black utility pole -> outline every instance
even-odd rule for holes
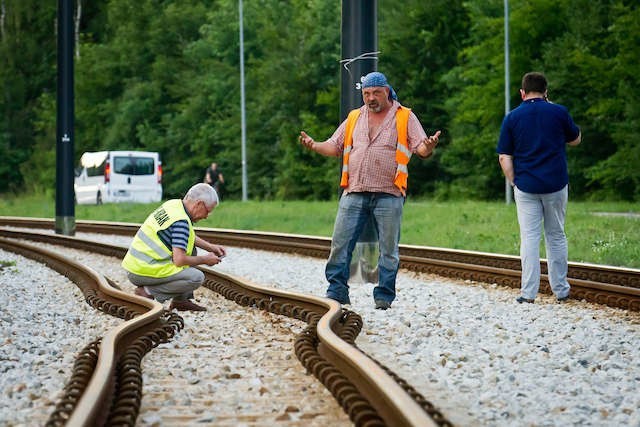
[[[75,235],[74,176],[74,89],[73,48],[74,44],[73,29],[73,15],[72,0],[58,0],[57,27],[57,121],[56,144],[56,208],[55,229],[57,234],[70,235]]]
[[[340,122],[345,119],[350,111],[363,105],[360,87],[361,77],[377,69],[377,0],[342,0],[341,44],[342,58],[341,65],[341,97]]]
[[[363,103],[361,88],[361,78],[373,71],[377,71],[377,0],[342,0],[341,42],[341,91],[340,122],[344,121],[351,110],[361,107]],[[365,226],[360,236],[353,253],[350,268],[350,280],[362,283],[378,283],[378,235],[371,220]],[[342,162],[340,162],[340,173],[342,168]]]

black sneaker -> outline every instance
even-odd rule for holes
[[[557,300],[558,303],[563,303],[568,301],[569,297],[569,295],[568,295],[564,297],[558,297]]]
[[[516,301],[519,303],[534,303],[534,299],[528,299],[521,296],[516,299]]]
[[[386,310],[390,308],[391,307],[391,303],[387,301],[378,299],[378,300],[373,301],[375,302],[375,308],[377,309]]]

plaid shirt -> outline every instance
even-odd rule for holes
[[[369,113],[367,105],[361,107],[361,113],[354,128],[352,149],[349,155],[349,174],[348,187],[344,190],[345,194],[353,192],[382,192],[402,196],[401,192],[394,184],[397,167],[395,157],[397,142],[397,135],[395,115],[399,105],[398,101],[394,101],[377,132],[370,141],[369,136],[368,117]],[[427,135],[415,114],[411,112],[408,124],[408,140],[409,150],[414,153],[421,142]],[[346,124],[346,119],[326,142],[335,146],[339,152],[343,152]]]

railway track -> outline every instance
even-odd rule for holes
[[[45,242],[121,258],[127,248],[111,245],[105,245],[69,237],[5,230],[1,230],[0,247],[43,262],[71,278],[82,289],[86,299],[93,307],[126,320],[123,325],[86,347],[80,355],[64,396],[47,425],[81,425],[112,424],[133,425],[140,410],[141,396],[141,358],[155,348],[166,343],[185,325],[180,317],[163,310],[160,304],[120,291],[117,284],[106,280],[80,264],[68,262],[57,253],[29,244],[16,242],[16,238],[32,240],[40,245]],[[204,268],[206,276],[205,287],[237,304],[297,320],[302,331],[295,339],[295,353],[307,371],[320,380],[336,399],[354,424],[360,426],[395,425],[448,425],[446,418],[408,384],[389,370],[369,358],[355,347],[354,342],[363,322],[357,314],[343,309],[336,303],[330,300],[259,287]],[[178,416],[173,420],[174,426],[187,422],[215,422],[219,425],[247,424],[252,418],[262,426],[276,421],[285,426],[292,417],[286,411],[297,412],[297,405],[289,405],[283,414],[264,414],[265,410],[249,416],[229,414],[208,419],[201,415],[196,419]],[[172,379],[168,383],[172,389],[188,385]],[[158,405],[162,405],[164,394],[160,391],[155,398]],[[306,417],[323,417],[328,415],[315,413]],[[170,361],[170,352],[161,359]],[[194,357],[202,349],[193,349]],[[190,407],[198,398],[189,400]],[[300,383],[293,382],[294,386],[300,388]],[[276,388],[272,384],[263,389]],[[290,389],[283,394],[292,394]]]
[[[519,278],[519,263],[513,261],[518,258],[439,249],[402,246],[401,253],[403,267],[415,271],[432,273],[437,272],[444,276],[474,281],[485,281],[518,288],[520,283],[513,285],[514,278]],[[572,263],[570,273],[574,299],[578,295],[584,300],[638,312],[638,270]],[[300,236],[281,236],[271,233],[236,232],[226,230],[198,229],[209,239],[231,246],[248,247],[295,254],[323,257],[328,253],[328,239]],[[132,224],[88,223],[78,226],[79,230],[94,233],[104,233],[131,236],[138,227]],[[436,411],[434,416],[428,402],[423,404],[423,410],[430,415],[429,423],[446,425],[447,419]],[[52,230],[52,221],[38,220],[28,227]],[[276,422],[286,426],[286,418],[297,419],[296,413],[282,414],[283,418]],[[382,424],[391,425],[398,425],[395,415],[382,420]],[[7,226],[25,227],[24,220],[13,222]],[[394,378],[393,372],[385,372],[398,384],[405,383],[399,378]],[[95,242],[89,242],[86,250],[93,250],[96,246]],[[195,420],[201,422],[214,421],[204,416]],[[0,235],[10,234],[11,230],[0,230]],[[321,417],[324,415],[308,413],[307,417]],[[355,328],[348,334],[354,334],[359,328],[356,321]],[[223,420],[217,420],[218,425],[233,425],[233,423],[222,424]],[[357,425],[366,425],[361,420],[352,422]],[[582,288],[583,294],[576,294],[576,288]],[[420,258],[421,253],[429,254],[427,258]],[[175,425],[180,425],[180,418],[176,418]],[[307,422],[313,425],[312,418],[306,418]],[[116,250],[110,256],[120,256]],[[0,223],[4,223],[7,218],[0,218]],[[226,297],[235,300],[235,296],[231,295]],[[170,381],[164,384],[173,387]],[[488,276],[491,280],[482,280]],[[208,286],[217,286],[210,282]],[[158,396],[164,396],[161,391]],[[293,406],[289,410],[295,410]],[[247,237],[246,241],[241,239]]]
[[[401,267],[412,271],[435,274],[444,277],[490,283],[520,289],[520,264],[519,257],[486,253],[407,245],[400,245]],[[568,280],[572,288],[571,298],[634,311],[640,311],[640,270],[592,264],[569,262]],[[330,249],[330,239],[319,237],[247,231],[199,228],[198,233],[204,238],[226,245],[326,258]],[[78,231],[133,236],[139,224],[77,221],[76,227]],[[0,225],[17,227],[54,229],[53,220],[10,217],[0,217]],[[547,276],[546,260],[541,260],[542,273],[540,291],[544,294],[551,294]]]

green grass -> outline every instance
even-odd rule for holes
[[[515,208],[514,204],[507,205],[503,202],[486,202],[464,201],[440,202],[409,199],[405,205],[401,243],[406,244],[440,247],[516,255],[519,253],[519,235]],[[566,221],[566,231],[569,242],[569,257],[572,261],[640,268],[640,207],[637,203],[575,202],[570,201]],[[338,201],[316,202],[290,201],[230,201],[224,200],[208,219],[196,225],[204,227],[267,231],[323,236],[331,236]],[[107,204],[99,206],[76,205],[75,220],[96,220],[141,223],[157,204]],[[0,200],[0,216],[55,218],[55,202],[52,197],[30,195],[17,197],[6,197]],[[602,212],[636,214],[632,216],[609,216],[597,215]],[[544,248],[540,251],[544,258]]]

